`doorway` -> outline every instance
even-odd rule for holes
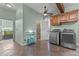
[[[5,40],[13,40],[13,21],[10,20],[0,19],[0,41]]]
[[[41,39],[41,28],[40,24],[41,26],[40,21],[37,21],[36,24],[36,31],[37,39],[36,37],[37,41],[40,41]]]

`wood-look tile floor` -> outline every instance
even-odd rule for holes
[[[2,40],[4,41],[0,41],[0,56],[79,56],[79,47],[78,45],[76,50],[72,50],[58,46],[50,44],[49,43],[48,41],[42,41],[30,46],[20,46],[20,45],[16,43],[11,40]]]

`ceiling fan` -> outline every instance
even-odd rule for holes
[[[48,10],[46,6],[44,6],[44,11],[43,15],[45,16],[49,15],[50,16],[54,14],[52,13],[48,13]]]

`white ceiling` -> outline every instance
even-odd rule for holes
[[[48,13],[59,14],[60,13],[55,3],[26,3],[24,4],[28,6],[39,13],[43,13],[44,11],[44,6],[46,6],[48,10]],[[79,3],[64,3],[65,10],[67,8],[71,8],[72,5],[74,7],[71,9],[78,9],[79,7]],[[14,7],[12,7],[10,8],[5,5],[5,3],[0,3],[0,8],[5,8],[9,10],[16,10],[16,5],[19,5],[19,3],[13,3]]]
[[[48,10],[48,13],[58,14],[59,12],[58,8],[56,7],[55,3],[26,3],[24,4],[28,6],[39,13],[43,13],[44,11],[44,6],[46,6]],[[8,7],[4,4],[6,3],[0,3],[0,8],[4,8],[10,10],[16,10],[16,6],[20,4],[18,3],[13,3],[14,7]]]
[[[10,7],[6,6],[6,3],[0,3],[0,8],[3,8],[9,10],[16,10],[16,8],[15,4],[10,3],[14,6],[12,7]]]
[[[65,8],[67,8],[71,6],[79,6],[79,3],[64,3]]]
[[[48,10],[48,13],[59,13],[59,11],[55,3],[27,3],[26,5],[30,7],[39,13],[43,13],[44,11],[44,6],[46,6]]]
[[[66,12],[68,12],[74,10],[79,9],[79,3],[64,3],[65,11]]]
[[[43,13],[44,11],[44,6],[48,6],[47,7],[49,13],[58,14],[60,13],[55,3],[27,3],[29,4],[25,4],[30,7],[36,11],[40,13]],[[68,12],[70,10],[70,12],[72,10],[79,9],[79,3],[63,3],[64,5],[65,12]],[[66,9],[70,9],[69,10],[68,10]]]

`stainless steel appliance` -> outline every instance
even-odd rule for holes
[[[76,33],[72,30],[63,30],[65,31],[61,32],[61,46],[68,48],[75,49],[76,49]]]
[[[55,30],[51,31],[50,32],[49,42],[57,45],[60,45],[60,31],[61,33],[60,29],[53,29]]]

